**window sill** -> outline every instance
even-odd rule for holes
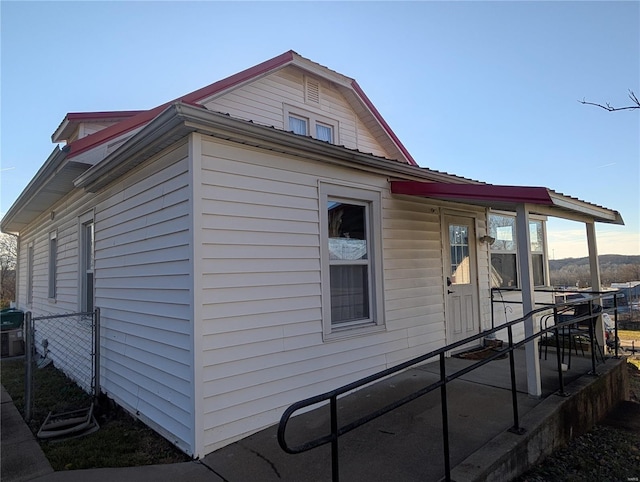
[[[331,333],[325,333],[322,339],[326,342],[341,341],[346,339],[359,337],[382,332],[386,331],[386,326],[383,324],[379,325],[372,322],[365,323],[356,325],[352,325],[340,328],[341,327],[334,328]]]

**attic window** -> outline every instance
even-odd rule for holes
[[[305,102],[310,103],[317,104],[321,103],[319,98],[320,94],[320,89],[319,82],[313,79],[306,78],[305,89]]]
[[[338,144],[338,123],[335,119],[330,119],[312,112],[297,108],[292,106],[284,105],[284,129],[299,135],[310,136],[316,139],[335,144]]]

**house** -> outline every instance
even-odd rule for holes
[[[495,186],[419,166],[355,81],[290,51],[261,64],[150,110],[67,114],[51,138],[57,147],[3,218],[1,231],[19,234],[18,306],[37,315],[101,309],[101,390],[195,458],[201,456],[276,422],[288,404],[352,381],[486,329],[492,325],[491,282],[521,287],[525,313],[535,304],[533,285],[546,283],[545,217],[559,216],[586,222],[591,257],[596,256],[594,222],[622,223],[618,212],[539,187]],[[536,373],[532,368],[529,391],[536,393]],[[538,357],[530,350],[527,359],[533,363]]]

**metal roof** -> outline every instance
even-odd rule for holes
[[[487,184],[463,184],[416,181],[391,181],[391,190],[392,194],[402,194],[460,202],[503,210],[515,211],[517,206],[523,204],[528,205],[530,212],[579,221],[594,221],[615,224],[624,224],[620,212],[562,194],[545,187],[511,186]]]

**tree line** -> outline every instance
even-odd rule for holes
[[[552,286],[576,286],[582,288],[589,287],[591,284],[590,265],[588,256],[583,258],[570,258],[558,260],[549,260],[550,281]],[[598,257],[600,269],[601,283],[605,288],[613,283],[621,283],[633,281],[640,281],[640,256],[624,255],[602,255]]]

